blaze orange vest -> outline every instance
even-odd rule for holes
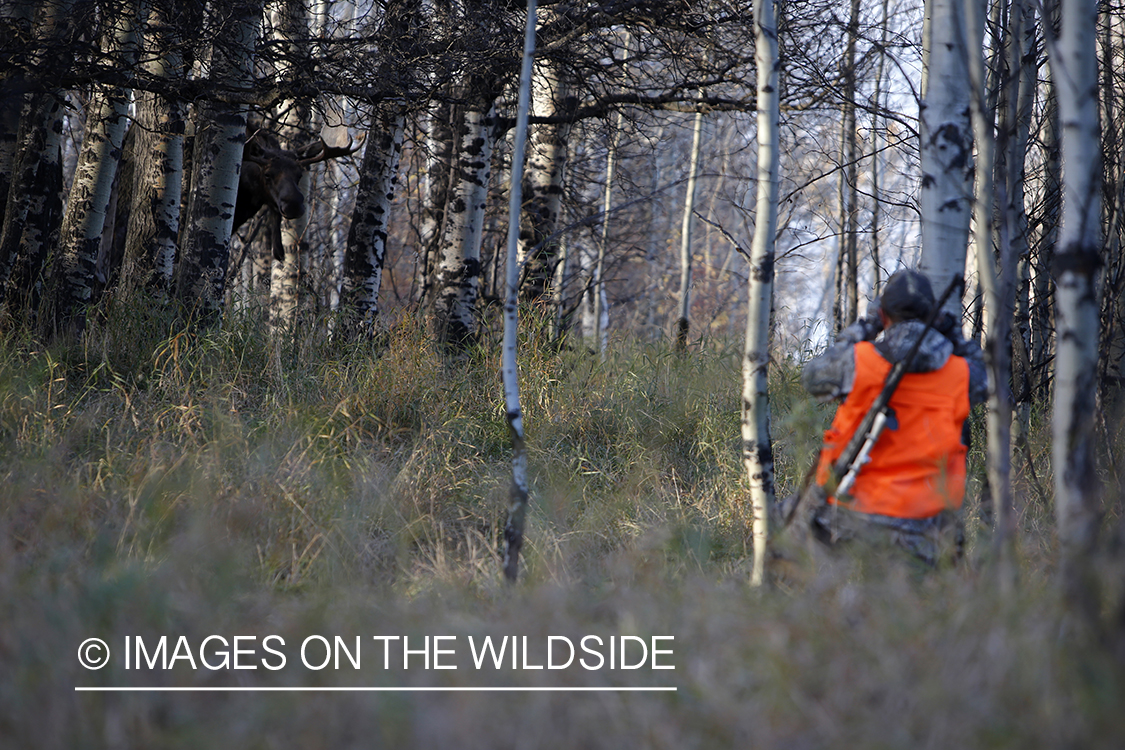
[[[870,453],[870,461],[861,468],[847,502],[839,503],[855,511],[904,518],[928,518],[946,509],[960,509],[964,497],[966,448],[962,442],[962,426],[969,412],[968,384],[969,378],[968,363],[961,357],[951,356],[942,368],[931,372],[906,374],[889,401],[896,417],[884,430]],[[855,345],[855,383],[850,393],[838,408],[831,426],[826,432],[817,471],[817,482],[824,485],[828,478],[828,467],[836,461],[882,388],[892,365],[880,355],[872,342],[861,342]]]

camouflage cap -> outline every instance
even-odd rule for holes
[[[897,272],[888,279],[881,296],[880,305],[882,309],[888,316],[897,320],[919,319],[928,315],[935,303],[931,284],[927,277],[915,270],[905,269]]]

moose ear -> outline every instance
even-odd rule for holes
[[[242,163],[240,174],[240,180],[248,180],[252,182],[258,180],[262,172],[262,168],[260,164],[252,160],[248,154],[246,154]]]
[[[263,147],[259,139],[255,137],[251,137],[246,143],[244,147],[244,160],[255,162],[262,160],[265,155]]]

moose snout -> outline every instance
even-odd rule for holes
[[[295,219],[301,217],[305,212],[305,202],[303,196],[298,193],[296,196],[279,198],[277,205],[278,209],[282,216],[288,219]]]

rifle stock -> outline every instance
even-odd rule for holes
[[[884,382],[884,386],[861,421],[838,459],[829,469],[829,476],[823,485],[815,481],[816,471],[819,461],[819,452],[805,476],[800,490],[782,501],[778,510],[782,528],[788,527],[800,506],[806,503],[823,503],[830,496],[849,490],[862,465],[886,424],[889,401],[915,358],[923,340],[932,328],[945,304],[955,290],[964,286],[963,278],[959,275],[954,277],[932,309],[926,321],[925,327],[905,356],[893,365]]]

